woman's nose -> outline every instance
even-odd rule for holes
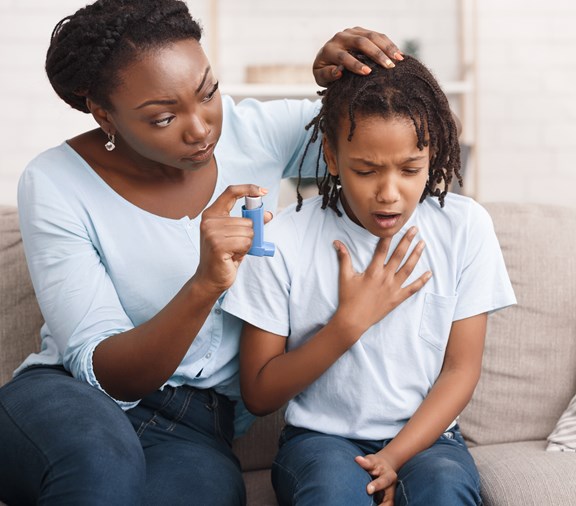
[[[193,114],[188,117],[183,133],[184,141],[188,144],[193,144],[203,142],[206,138],[210,131],[210,127],[203,117],[197,114]]]

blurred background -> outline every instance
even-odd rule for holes
[[[482,202],[502,200],[576,205],[576,24],[576,3],[572,0],[391,0],[293,0],[286,2],[267,0],[187,0],[191,11],[204,27],[203,45],[220,80],[221,90],[239,100],[248,95],[265,100],[278,97],[314,98],[316,89],[310,70],[315,53],[334,33],[347,27],[361,26],[385,33],[404,51],[416,55],[435,73],[463,124],[462,142],[466,160],[464,193]],[[0,0],[0,107],[4,116],[0,124],[0,204],[16,204],[16,183],[27,162],[39,152],[96,125],[90,116],[74,111],[56,97],[44,74],[43,63],[51,32],[57,21],[89,3],[83,0]],[[293,198],[293,189],[286,187],[285,201]]]

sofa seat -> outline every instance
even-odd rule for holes
[[[485,506],[576,506],[576,498],[574,494],[576,482],[576,453],[544,451],[548,442],[546,440],[487,445],[470,448],[482,478],[482,496]]]

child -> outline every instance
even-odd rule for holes
[[[456,419],[471,397],[479,378],[487,314],[516,302],[489,215],[473,199],[446,192],[454,174],[460,182],[457,130],[446,98],[431,73],[414,58],[407,57],[386,73],[364,60],[373,70],[365,78],[347,73],[323,92],[322,110],[312,123],[312,143],[323,133],[322,148],[329,172],[318,182],[322,195],[285,210],[266,229],[266,240],[276,243],[276,256],[265,259],[248,258],[224,301],[223,309],[245,320],[241,349],[241,388],[245,403],[254,414],[265,415],[288,403],[279,451],[273,467],[273,483],[280,505],[454,505],[481,504],[479,475],[459,431]]]

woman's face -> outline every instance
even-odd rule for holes
[[[108,112],[109,119],[116,130],[116,135],[121,139],[118,145],[122,149],[122,140],[132,152],[131,156],[144,158],[143,165],[158,164],[183,170],[197,170],[206,166],[212,161],[215,146],[219,139],[222,127],[222,104],[217,81],[212,72],[206,56],[200,44],[193,39],[186,39],[144,53],[141,58],[119,73],[121,84],[110,97],[114,110]]]

